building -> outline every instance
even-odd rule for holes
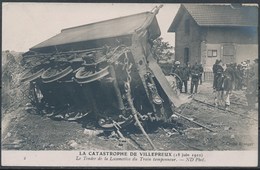
[[[258,6],[246,6],[238,4],[221,5],[211,4],[182,4],[168,30],[168,32],[175,32],[175,53],[176,59],[184,63],[194,64],[195,62],[202,63],[206,71],[211,71],[213,65],[217,59],[221,59],[225,63],[229,63],[234,62],[239,63],[248,59],[252,61],[253,59],[258,58]]]

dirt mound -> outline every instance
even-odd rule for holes
[[[24,96],[24,91],[28,90],[26,89],[27,85],[23,84],[20,83],[20,79],[23,72],[23,68],[20,65],[20,61],[22,57],[22,53],[18,52],[11,51],[5,51],[3,52],[2,53],[2,101],[2,113],[5,114],[8,110],[9,109],[17,109],[18,106],[22,104],[27,102],[28,98]]]

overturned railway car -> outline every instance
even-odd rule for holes
[[[174,108],[180,106],[181,102],[178,97],[174,92],[154,58],[151,49],[153,40],[160,36],[160,30],[156,18],[159,8],[157,8],[153,11],[127,16],[71,28],[64,29],[57,35],[31,48],[28,52],[23,55],[22,65],[27,69],[21,80],[24,83],[29,83],[32,100],[32,104],[36,106],[41,113],[49,116],[67,120],[75,120],[89,117],[94,118],[99,125],[104,128],[111,128],[116,125],[121,126],[126,125],[138,119],[140,121],[166,121],[172,115]]]

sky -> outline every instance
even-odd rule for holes
[[[159,6],[160,4],[144,3],[146,4],[128,3],[121,4],[115,3],[22,3],[12,2],[10,3],[3,3],[2,14],[2,50],[12,50],[20,52],[25,52],[35,45],[57,34],[59,34],[62,29],[86,24],[129,15],[152,10],[155,6]],[[163,5],[156,17],[161,30],[161,37],[171,45],[174,46],[175,42],[174,33],[168,33],[167,31],[175,16],[181,4],[163,4]]]

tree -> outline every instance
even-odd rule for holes
[[[172,52],[173,48],[174,47],[170,45],[169,42],[164,42],[162,37],[159,37],[153,41],[152,51],[154,54],[154,56],[157,61],[162,60],[167,60],[171,59],[171,58],[174,53]]]

